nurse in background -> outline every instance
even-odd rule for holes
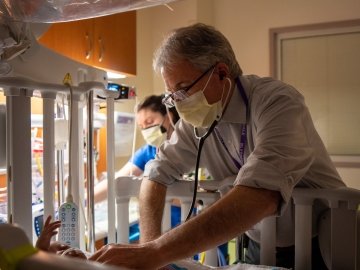
[[[147,97],[136,106],[136,120],[137,124],[141,130],[143,137],[147,144],[142,147],[135,152],[133,157],[118,171],[115,174],[115,178],[121,176],[141,176],[147,162],[155,158],[157,149],[165,140],[169,139],[175,127],[175,123],[179,120],[179,116],[175,108],[175,107],[167,109],[165,105],[161,102],[165,95],[152,95]],[[107,198],[107,180],[103,180],[95,186],[95,203],[101,202]]]

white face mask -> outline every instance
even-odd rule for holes
[[[166,140],[167,136],[167,132],[162,132],[161,128],[161,124],[144,129],[141,130],[142,134],[142,135],[147,144],[152,145],[150,146],[158,147]]]
[[[213,104],[209,104],[204,94],[204,92],[212,75],[211,74],[204,88],[200,91],[179,102],[175,102],[175,106],[181,118],[193,125],[195,127],[199,127],[206,128],[210,127],[215,120],[219,120],[222,116],[223,109],[222,100],[224,92],[224,87],[223,89],[221,99]],[[228,99],[230,93],[231,83],[230,79],[226,78],[229,80],[230,84],[229,90],[226,99]]]

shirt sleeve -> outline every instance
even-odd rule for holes
[[[254,108],[252,120],[256,127],[256,135],[254,141],[254,151],[249,155],[245,164],[241,169],[235,182],[236,185],[242,185],[279,191],[282,195],[283,201],[281,205],[279,214],[283,213],[284,210],[291,197],[292,191],[295,186],[307,172],[314,161],[313,152],[314,151],[309,142],[313,128],[305,126],[312,123],[307,107],[306,107],[300,94],[293,96],[278,94],[271,98],[264,98],[258,103],[262,105]]]
[[[135,152],[133,158],[132,158],[128,161],[133,164],[143,171],[144,171],[146,163],[155,158],[156,152],[156,148],[150,145],[146,145],[142,147]]]
[[[145,167],[144,176],[150,177],[149,179],[167,186],[172,184],[175,180],[182,179],[183,174],[188,173],[194,170],[197,152],[197,143],[193,135],[193,129],[190,124],[187,123],[180,119],[175,130],[172,134],[170,139],[164,142],[161,146],[154,160],[147,163]]]

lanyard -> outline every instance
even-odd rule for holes
[[[240,170],[240,169],[245,163],[245,148],[247,140],[247,128],[246,123],[242,125],[241,130],[240,145],[239,150],[240,162],[235,158],[232,156],[229,150],[219,132],[215,127],[215,132],[219,140],[232,159],[236,167]],[[246,109],[246,114],[248,114],[248,99],[246,95],[245,91],[240,81],[239,77],[237,77],[235,81],[240,94],[244,102]]]
[[[232,156],[216,128],[218,122],[215,120],[210,127],[206,134],[200,137],[196,134],[196,128],[194,128],[195,136],[199,139],[199,143],[197,156],[195,170],[195,176],[193,196],[192,202],[187,216],[184,222],[188,221],[192,214],[194,207],[196,199],[198,183],[198,174],[200,162],[201,150],[206,138],[211,134],[213,129],[218,138],[231,157],[236,166],[240,170],[241,166],[245,164],[244,157],[244,152],[247,139],[247,135],[246,124],[242,125],[241,137],[240,142],[240,158],[241,164]],[[245,104],[246,108],[246,113],[248,109],[248,100],[244,90],[239,79],[240,78],[236,78],[236,83]]]

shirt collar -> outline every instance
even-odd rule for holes
[[[243,124],[247,122],[246,119],[246,106],[241,96],[238,88],[236,83],[235,82],[235,87],[226,110],[221,120],[221,122],[226,122],[241,123]],[[240,80],[242,84],[247,96],[249,97],[246,87],[245,79],[241,76],[240,75]]]

